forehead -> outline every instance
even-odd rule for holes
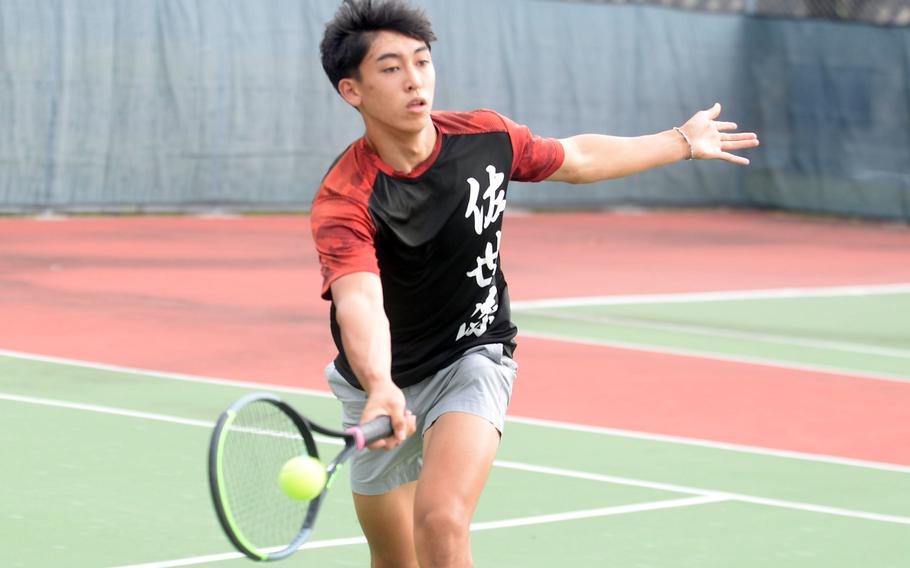
[[[427,46],[422,40],[409,37],[396,32],[383,30],[376,33],[369,50],[364,60],[374,60],[387,54],[392,54],[404,56],[412,54],[418,50]]]

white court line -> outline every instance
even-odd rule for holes
[[[41,398],[4,393],[0,393],[0,400],[75,410],[79,410],[101,414],[114,415],[189,426],[209,428],[214,428],[214,422],[190,419],[168,415],[123,409],[113,407]]]
[[[910,282],[889,284],[846,286],[837,286],[806,288],[786,288],[662,294],[620,295],[589,297],[559,298],[519,301],[511,301],[511,308],[516,311],[528,309],[613,305],[625,305],[659,303],[684,303],[747,300],[809,298],[851,296],[858,297],[876,295],[910,293]]]
[[[555,468],[501,460],[495,460],[494,465],[501,468],[660,490],[694,495],[695,497],[589,510],[472,524],[472,531],[478,531],[520,526],[538,525],[587,518],[592,518],[726,501],[738,501],[773,507],[882,522],[910,525],[910,518],[761,497],[736,493],[723,492],[692,487]],[[210,428],[213,423],[154,413],[140,412],[108,407],[0,393],[0,400],[42,405],[200,427]],[[118,568],[168,568],[201,564],[241,558],[239,553],[220,554],[135,565],[123,566]],[[361,537],[326,541],[315,541],[304,546],[303,549],[362,544],[366,541]]]
[[[332,394],[324,391],[299,387],[293,387],[214,377],[204,377],[193,375],[145,369],[51,356],[0,349],[0,357],[5,357],[70,366],[75,366],[90,369],[112,372],[134,374],[149,377],[166,379],[201,384],[207,384],[260,390],[265,389],[273,391],[335,399]]]
[[[766,456],[771,456],[897,472],[910,474],[910,467],[884,462],[852,459],[813,453],[797,452],[707,440],[576,424],[515,416],[507,416],[507,421],[551,428],[675,444],[694,446]],[[232,380],[154,371],[143,369],[102,364],[91,362],[5,350],[0,350],[0,355],[12,358],[117,372],[203,384],[207,384],[247,389],[272,391],[334,399],[332,394],[317,390]],[[898,378],[886,379],[882,377],[861,376],[858,378],[871,378],[881,380],[892,380],[904,383],[909,381]],[[583,343],[579,340],[560,338],[540,337],[549,340]],[[835,370],[807,369],[795,369],[832,374]],[[702,357],[698,354],[672,353],[687,356]],[[600,343],[593,343],[599,346],[613,346]],[[634,346],[627,346],[627,350],[639,348]],[[530,334],[521,334],[528,337],[538,337]],[[753,364],[765,364],[756,362],[747,362]],[[640,349],[644,351],[654,351],[649,349]]]
[[[175,568],[183,566],[189,566],[245,558],[244,555],[238,552],[231,552],[173,560],[152,562],[148,563],[119,566],[115,568]],[[342,538],[308,542],[301,547],[301,550],[327,548],[366,544],[366,539],[363,537],[353,537],[351,538]],[[279,549],[266,549],[267,552],[273,552]]]
[[[520,331],[518,337],[523,337],[577,344],[636,351],[693,358],[730,362],[734,363],[793,370],[810,373],[830,374],[855,378],[882,381],[904,383],[910,383],[910,376],[891,373],[860,371],[853,370],[848,368],[800,363],[792,363],[775,359],[770,359],[759,357],[736,356],[718,352],[693,350],[678,348],[659,347],[649,344],[575,337],[566,335]]]
[[[769,289],[687,293],[560,298],[510,302],[514,312],[547,317],[586,320],[587,316],[560,316],[552,314],[534,314],[534,310],[552,308],[621,305],[704,302],[751,300],[832,297],[860,297],[889,294],[910,293],[910,283],[873,285]],[[521,336],[540,339],[688,357],[719,360],[737,363],[789,369],[815,373],[836,374],[857,378],[906,383],[910,381],[910,376],[892,373],[860,371],[830,366],[794,363],[769,358],[737,356],[705,350],[659,347],[653,344],[583,338],[559,334],[520,332]],[[910,353],[906,350],[742,332],[700,326],[633,321],[616,318],[616,323],[649,328],[691,332],[724,337],[735,337],[770,342],[782,342],[810,347],[847,351],[891,357],[908,358]]]
[[[910,359],[910,350],[872,345],[766,333],[753,332],[710,326],[647,320],[607,315],[592,316],[583,314],[561,313],[533,310],[525,310],[524,315],[568,321],[612,325],[633,328],[691,334],[728,339],[735,339],[818,349],[906,359]]]
[[[0,400],[75,410],[87,411],[102,414],[121,416],[175,424],[214,429],[215,422],[191,419],[161,414],[130,410],[98,405],[49,399],[4,393],[0,393]],[[338,439],[324,436],[319,434],[314,434],[314,438],[317,442],[334,445],[345,445],[342,441]]]
[[[609,507],[564,513],[550,514],[499,521],[472,523],[471,528],[472,532],[526,526],[546,524],[584,519],[588,519],[642,512],[694,506],[730,500],[724,496],[706,495],[698,496],[652,502]]]
[[[600,435],[643,440],[647,441],[701,447],[718,450],[758,455],[764,457],[776,457],[822,463],[910,474],[910,467],[891,463],[823,455],[810,453],[759,447],[676,436],[574,424],[542,419],[509,416],[507,422]]]
[[[497,460],[493,463],[496,467],[577,479],[625,485],[657,490],[696,495],[704,497],[708,496],[804,511],[820,512],[834,515],[910,525],[910,518],[823,506],[805,503],[779,500],[744,494],[725,492],[687,486],[620,477],[502,460]],[[213,423],[154,413],[138,412],[117,408],[0,393],[0,400],[94,412],[190,426],[212,428]]]
[[[611,516],[694,506],[725,501],[725,497],[711,496],[699,496],[677,499],[610,507],[588,510],[487,522],[471,523],[471,532],[556,523],[583,519],[600,518]],[[219,554],[141,564],[119,566],[115,568],[173,568],[243,558],[241,553],[225,553]],[[362,537],[309,542],[302,546],[301,550],[366,544],[366,539]]]
[[[765,498],[746,494],[718,491],[674,484],[647,481],[629,478],[575,471],[566,469],[532,465],[508,461],[498,460],[494,463],[501,468],[559,476],[629,486],[680,493],[685,493],[727,500],[736,501],[787,509],[897,524],[910,525],[910,517],[882,514],[856,510],[824,506],[808,503]]]

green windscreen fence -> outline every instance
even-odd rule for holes
[[[583,132],[633,135],[665,130],[718,100],[725,106],[723,117],[760,134],[763,147],[746,152],[753,162],[747,169],[719,163],[686,162],[631,178],[579,187],[557,184],[517,185],[508,198],[519,207],[556,209],[634,206],[722,206],[776,208],[910,221],[910,29],[907,2],[714,0],[594,1],[520,0],[412,0],[432,17],[439,39],[433,49],[438,74],[436,109],[494,108],[546,136],[561,137]],[[317,49],[324,28],[338,4],[331,0],[0,0],[0,211],[144,211],[231,208],[253,210],[306,210],[331,161],[363,131],[358,115],[338,98],[322,72]]]

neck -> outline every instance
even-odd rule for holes
[[[428,118],[426,126],[417,132],[396,132],[381,128],[371,128],[367,124],[366,135],[366,140],[382,161],[390,166],[396,171],[406,174],[411,172],[420,164],[429,158],[435,147],[437,133],[432,121]]]

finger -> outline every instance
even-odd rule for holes
[[[403,442],[397,438],[398,437],[394,435],[383,439],[378,440],[371,444],[366,447],[371,450],[383,449],[387,451],[393,449]]]
[[[400,424],[400,428],[396,427],[395,430],[395,436],[399,441],[403,441],[415,431],[416,427],[416,419],[410,410],[406,409],[402,414],[402,418]]]
[[[383,449],[389,451],[399,446],[416,431],[416,417],[411,411],[406,409],[403,415],[403,430],[400,431],[393,426],[395,432],[392,436],[376,442],[368,448],[372,449]]]
[[[408,411],[407,430],[407,435],[410,436],[416,432],[416,416]]]
[[[725,152],[721,152],[717,158],[731,163],[739,165],[749,165],[750,161],[746,158]]]
[[[721,136],[721,140],[726,141],[751,140],[757,140],[757,135],[754,133],[733,133],[731,134],[725,134]]]
[[[389,450],[396,446],[407,437],[407,421],[404,417],[404,412],[400,410],[396,411],[394,404],[390,405],[382,404],[374,408],[366,408],[362,414],[360,423],[363,424],[381,416],[387,415],[391,418],[393,433],[391,436],[375,441],[367,446],[370,450],[381,449]],[[405,436],[399,435],[400,430]]]
[[[391,413],[393,426],[394,438],[398,441],[402,441],[406,439],[408,435],[409,421],[408,416],[411,414],[409,410],[404,410],[397,413]]]
[[[713,120],[719,116],[721,111],[721,107],[720,103],[715,103],[713,106],[706,110],[707,114],[708,114],[709,118]]]
[[[734,130],[738,128],[737,124],[733,122],[725,122],[719,121],[714,123],[718,131]]]
[[[759,141],[756,139],[747,139],[749,140],[731,141],[726,141],[721,144],[721,149],[725,151],[742,150],[740,149],[751,148],[759,146]]]

